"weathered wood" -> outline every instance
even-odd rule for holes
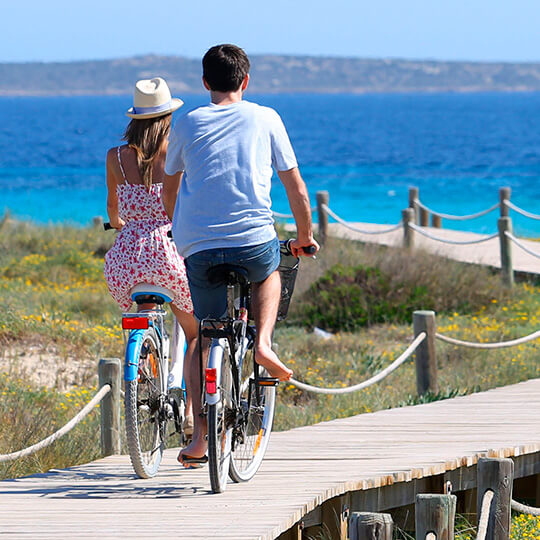
[[[509,207],[504,204],[504,200],[509,201],[511,196],[511,188],[507,187],[504,187],[499,189],[500,212],[500,217],[508,217],[510,211]]]
[[[403,240],[403,246],[408,249],[412,250],[414,247],[414,230],[408,225],[415,222],[415,214],[413,208],[409,208],[402,210],[402,218],[404,235]]]
[[[349,522],[349,536],[350,540],[392,540],[393,534],[393,521],[390,514],[380,513],[356,512],[351,515]]]
[[[457,499],[455,495],[418,494],[416,499],[415,512],[415,527],[417,540],[424,540],[429,532],[435,533],[437,540],[454,540],[454,525]]]
[[[431,226],[434,228],[442,228],[442,218],[441,216],[436,214],[432,214],[431,217]]]
[[[410,186],[408,190],[408,207],[414,211],[414,215],[413,222],[416,223],[418,222],[418,207],[417,202],[419,199],[419,188],[414,186]]]
[[[477,493],[478,523],[480,520],[480,511],[484,494],[489,490],[494,491],[494,498],[492,502],[490,514],[488,522],[486,540],[507,540],[510,536],[511,512],[511,505],[513,481],[514,464],[512,460],[507,458],[482,458],[478,460],[477,472],[478,476],[477,481],[478,490]]]
[[[323,207],[323,205],[329,206],[329,191],[318,191],[316,194],[317,209],[318,219],[318,224],[319,240],[321,245],[325,244],[328,238],[328,215],[327,211]]]
[[[101,440],[102,456],[108,456],[120,453],[121,449],[120,444],[120,404],[121,378],[121,361],[117,358],[108,358],[99,360],[98,370],[100,387],[106,384],[111,384],[111,391],[105,396],[100,405],[101,417]]]
[[[437,370],[435,344],[436,323],[435,318],[435,312],[431,311],[415,311],[413,314],[413,325],[415,337],[425,331],[426,337],[416,349],[415,356],[417,387],[418,394],[422,395],[428,392],[438,393]]]
[[[424,208],[420,207],[419,210],[419,216],[420,225],[424,227],[429,227],[429,218],[430,214],[429,211]]]
[[[512,222],[510,217],[502,217],[498,219],[498,226],[500,250],[501,270],[501,275],[503,283],[508,287],[512,287],[514,283],[514,276],[512,250],[512,240],[504,233],[507,231],[512,234]]]

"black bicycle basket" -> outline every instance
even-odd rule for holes
[[[281,261],[278,269],[281,277],[281,297],[278,311],[277,320],[280,321],[285,319],[287,315],[291,298],[294,290],[294,287],[299,265],[299,259],[290,254],[286,248],[282,245],[281,250]]]

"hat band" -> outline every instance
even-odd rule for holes
[[[133,114],[145,114],[158,113],[162,112],[167,111],[172,107],[172,100],[168,101],[168,102],[161,105],[150,107],[133,107]]]

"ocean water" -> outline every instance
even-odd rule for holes
[[[437,211],[454,214],[471,214],[498,202],[498,187],[511,186],[513,203],[529,211],[540,215],[540,93],[514,94],[295,95],[246,95],[247,99],[277,108],[289,132],[314,205],[316,190],[329,190],[331,208],[348,221],[396,223],[407,204],[409,185],[419,186],[421,201]],[[94,216],[105,216],[105,156],[108,148],[119,144],[128,119],[123,113],[131,104],[131,96],[83,97],[0,97],[0,212],[7,209],[16,217],[41,223],[64,222],[87,225]],[[445,227],[489,233],[496,231],[496,212],[483,218],[464,222],[443,221]],[[517,234],[540,236],[540,223],[512,213]],[[273,209],[279,212],[290,213],[285,193],[276,176],[272,187]],[[207,96],[182,96],[188,109],[206,103]]]

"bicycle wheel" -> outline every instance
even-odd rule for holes
[[[211,488],[216,494],[225,491],[228,477],[232,434],[232,426],[234,413],[232,407],[232,375],[228,348],[213,342],[211,347],[208,366],[212,367],[221,364],[221,379],[219,388],[220,396],[216,403],[208,405],[208,414],[207,418],[208,428],[208,459]]]
[[[247,351],[242,363],[241,380],[242,381],[240,402],[243,410],[243,423],[235,429],[234,434],[230,465],[230,477],[236,482],[242,482],[250,480],[257,471],[260,466],[268,445],[274,417],[276,390],[275,386],[260,386],[256,388],[253,377],[253,347]],[[261,369],[259,374],[264,377],[267,373]]]
[[[128,449],[132,465],[137,475],[141,478],[150,478],[156,474],[160,464],[164,448],[166,422],[163,407],[163,394],[164,382],[166,374],[162,373],[162,367],[158,351],[159,338],[156,331],[152,326],[147,329],[136,331],[141,333],[130,335],[130,343],[134,343],[133,347],[128,346],[126,350],[126,363],[137,361],[137,376],[132,381],[126,381],[125,392],[125,418]]]

